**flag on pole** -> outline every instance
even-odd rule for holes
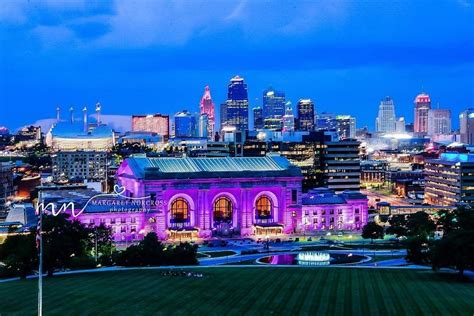
[[[42,217],[39,213],[38,220],[36,231],[36,247],[38,251],[40,250],[41,232],[41,223]]]

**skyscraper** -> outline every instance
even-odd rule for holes
[[[174,117],[174,121],[175,137],[192,137],[196,136],[196,128],[197,126],[196,117],[184,109],[183,111],[176,113]]]
[[[228,96],[226,101],[221,106],[221,129],[226,126],[229,127],[235,127],[239,131],[244,131],[248,130],[248,108],[249,104],[248,97],[247,86],[244,82],[244,79],[238,76],[234,76],[231,80],[228,86]]]
[[[256,107],[254,108],[253,109],[253,115],[254,129],[262,129],[264,125],[263,116],[263,111],[261,107]]]
[[[264,119],[271,118],[281,118],[285,113],[285,93],[283,92],[277,91],[272,88],[269,88],[263,92],[263,115]]]
[[[205,86],[205,90],[200,102],[200,113],[201,115],[206,114],[207,116],[208,123],[207,130],[207,135],[212,136],[213,134],[215,123],[215,106],[213,101],[212,100],[209,86]]]
[[[388,96],[381,100],[379,107],[378,114],[376,121],[376,132],[381,133],[391,133],[395,132],[396,128],[396,120],[394,104],[393,99]]]
[[[414,104],[415,102],[414,123],[414,132],[419,134],[426,135],[428,132],[428,113],[431,108],[431,103],[430,96],[425,93],[420,93],[415,99]]]
[[[315,116],[314,104],[311,99],[300,99],[298,102],[297,106],[298,118],[298,124],[297,129],[300,130],[305,131],[314,130],[314,114]]]
[[[212,133],[211,135],[207,134],[209,133],[209,127],[210,123],[209,122],[209,118],[207,114],[206,113],[202,113],[199,117],[198,132],[198,136],[200,137],[207,138],[212,136]]]
[[[459,115],[460,123],[460,134],[461,142],[466,144],[473,145],[474,145],[474,109],[470,108],[463,112]]]
[[[292,108],[291,106],[291,102],[287,102],[286,105],[285,115],[284,115],[282,119],[283,127],[282,131],[294,131],[295,129],[295,120]]]
[[[338,115],[337,117],[336,115],[337,125],[337,131],[341,140],[348,139],[354,139],[356,135],[356,118],[349,115]]]
[[[396,133],[406,133],[406,125],[405,118],[403,117],[399,117],[396,122]]]
[[[336,115],[332,113],[322,112],[316,116],[316,121],[315,126],[316,130],[337,130],[337,124]]]
[[[448,109],[430,109],[428,113],[428,135],[432,136],[439,135],[447,135],[451,133],[451,111]]]

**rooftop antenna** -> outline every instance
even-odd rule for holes
[[[82,111],[83,111],[83,128],[85,133],[87,133],[88,129],[87,124],[87,107],[85,106]]]
[[[75,123],[74,122],[74,108],[71,106],[69,110],[70,112],[70,116],[71,124]]]
[[[96,108],[97,122],[97,126],[100,126],[100,117],[101,105],[98,101],[96,104]]]

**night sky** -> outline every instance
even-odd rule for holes
[[[62,107],[65,116],[69,106],[75,106],[78,118],[80,109],[86,105],[92,110],[95,103],[101,101],[104,115],[123,115],[157,113],[172,114],[184,108],[196,112],[205,85],[209,84],[216,107],[225,100],[228,80],[235,75],[243,76],[248,85],[251,107],[261,105],[261,92],[269,86],[285,92],[294,105],[299,98],[313,98],[317,112],[327,111],[357,116],[357,127],[367,125],[372,129],[380,99],[387,95],[393,96],[398,116],[403,115],[410,123],[413,119],[413,98],[423,90],[430,94],[434,106],[449,108],[453,111],[453,126],[458,127],[457,113],[469,107],[474,107],[474,2],[468,0],[438,1],[297,1],[144,1],[2,0],[0,7],[0,124],[13,130],[41,119],[54,118],[57,105]]]

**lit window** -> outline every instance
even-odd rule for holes
[[[184,222],[188,221],[189,217],[189,203],[183,198],[177,198],[172,202],[171,207],[171,218],[173,222]]]
[[[257,218],[267,218],[271,217],[272,213],[272,203],[270,199],[266,196],[262,196],[257,199],[256,204],[256,210]]]
[[[230,199],[226,197],[220,197],[215,201],[214,206],[214,221],[218,221],[221,222],[226,221],[230,221],[232,218],[233,207]]]

